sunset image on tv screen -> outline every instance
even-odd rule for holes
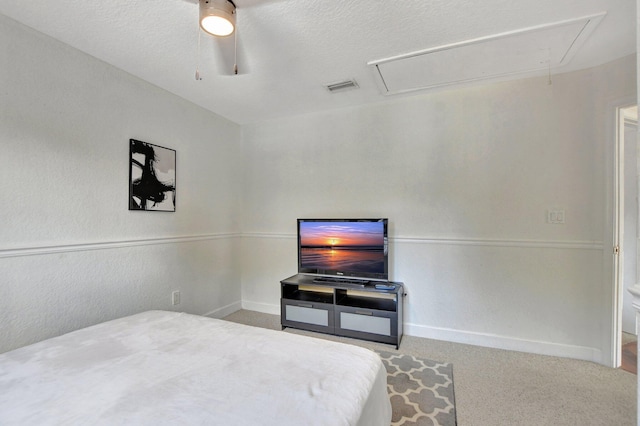
[[[323,222],[311,221],[309,222],[300,222],[300,266],[304,268],[361,273],[384,273],[384,223],[367,221],[359,222]]]

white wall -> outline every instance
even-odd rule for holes
[[[240,157],[240,127],[158,88],[25,27],[0,15],[0,229],[0,352],[84,326],[147,309],[171,309],[201,314],[220,313],[240,307],[240,278],[235,254],[238,250],[240,225],[236,215],[240,200],[241,182],[237,167]],[[177,212],[168,213],[128,211],[129,142],[130,137],[177,150]],[[169,303],[172,290],[181,290],[182,303],[174,307]]]
[[[612,289],[608,287],[603,238],[608,205],[607,160],[612,103],[621,98],[635,96],[635,58],[630,57],[589,70],[553,76],[552,86],[542,77],[421,95],[359,108],[293,117],[243,127],[244,158],[243,247],[243,307],[277,313],[279,304],[279,280],[296,272],[295,218],[300,217],[388,217],[390,221],[392,279],[405,282],[408,292],[405,321],[407,334],[521,350],[602,361],[611,324]],[[565,225],[546,223],[547,209],[563,209],[566,213]]]

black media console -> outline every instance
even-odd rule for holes
[[[342,278],[320,277],[301,274],[297,274],[281,281],[281,324],[283,328],[289,327],[391,344],[399,348],[402,335],[404,285],[399,282],[381,282]]]

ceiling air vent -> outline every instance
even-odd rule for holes
[[[329,91],[330,92],[334,92],[346,90],[350,89],[354,89],[359,87],[355,80],[351,79],[353,80],[348,80],[327,84],[326,87]]]

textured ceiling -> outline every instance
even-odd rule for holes
[[[239,75],[232,75],[233,38],[218,41],[202,33],[199,46],[197,0],[112,0],[98,1],[76,0],[0,0],[0,13],[195,103],[235,122],[244,124],[273,118],[395,99],[381,94],[374,71],[368,62],[436,47],[605,12],[605,17],[568,63],[551,72],[564,72],[598,65],[636,52],[636,0],[630,0],[339,0],[233,0],[237,6]],[[355,79],[360,88],[331,94],[324,85],[346,79]],[[447,67],[465,67],[465,58]],[[196,68],[200,70],[201,82],[195,79]]]

